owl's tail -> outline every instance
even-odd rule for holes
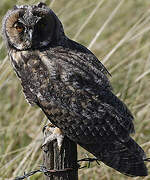
[[[103,144],[80,144],[80,145],[95,156],[101,161],[107,165],[124,174],[128,176],[146,176],[148,175],[146,165],[145,167],[144,160],[146,158],[145,154],[142,148],[131,138],[128,142],[124,143],[121,143],[117,141],[115,141]]]

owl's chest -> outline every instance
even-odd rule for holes
[[[51,72],[49,71],[47,67],[42,61],[40,56],[36,52],[32,53],[26,51],[14,52],[14,51],[10,53],[12,64],[16,73],[20,79],[21,80],[21,84],[23,88],[23,92],[24,92],[26,98],[30,104],[34,104],[40,101],[40,102],[44,102],[50,105],[51,107],[51,100],[52,102],[51,95],[54,93],[51,91],[55,91],[55,85],[50,77],[51,77],[55,70],[54,67],[51,67]]]

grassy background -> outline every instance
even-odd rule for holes
[[[150,95],[149,91],[150,85],[150,9],[150,2],[146,0],[92,0],[56,0],[50,1],[45,1],[56,13],[64,24],[66,34],[71,38],[90,48],[105,65],[113,76],[110,79],[115,92],[128,106],[132,112],[135,118],[134,124],[135,124],[136,133],[133,137],[144,149],[148,157],[150,157]],[[24,98],[19,81],[13,71],[8,58],[6,50],[1,37],[0,38],[0,180],[12,179],[16,176],[23,175],[24,171],[28,172],[38,167],[42,162],[42,155],[40,147],[42,142],[42,135],[41,131],[43,126],[47,120],[40,110],[27,104]],[[132,179],[143,180],[150,180],[150,175],[144,178],[129,178],[102,164],[99,166],[92,162],[91,168],[86,168],[79,171],[79,180],[128,180]],[[26,0],[22,1],[10,0],[1,0],[0,7],[0,21],[7,10],[16,4],[34,4],[38,2],[37,0]],[[39,173],[32,177],[31,180],[40,180],[44,177]],[[85,151],[79,147],[79,157],[85,157]],[[150,163],[147,163],[147,166],[150,170]]]

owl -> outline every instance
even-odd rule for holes
[[[50,136],[49,140],[57,139],[60,147],[63,138],[62,134],[81,146],[96,157],[105,164],[126,175],[131,176],[147,176],[147,169],[144,163],[146,156],[143,150],[129,135],[134,132],[133,117],[125,104],[114,95],[108,77],[109,73],[102,63],[96,57],[92,52],[82,45],[68,38],[65,34],[62,24],[54,12],[43,3],[35,5],[27,5],[15,6],[12,10],[8,11],[3,20],[2,30],[4,39],[7,47],[9,57],[15,71],[21,82],[26,99],[29,103],[39,106],[53,125],[53,132]]]

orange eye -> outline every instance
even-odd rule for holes
[[[13,27],[20,33],[23,32],[24,28],[23,24],[19,22],[16,22]]]
[[[23,32],[24,28],[23,27],[18,25],[17,27],[16,25],[16,29],[19,33]]]

